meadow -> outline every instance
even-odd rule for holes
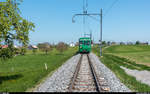
[[[146,46],[142,45],[144,46],[141,45],[137,46],[139,45],[133,46],[134,45],[126,46],[122,46],[124,45],[120,46],[114,46],[107,48],[108,49],[104,51],[107,53],[113,53],[113,54],[118,56],[127,58],[131,60],[132,61],[134,61],[139,64],[142,64],[150,66],[150,46]]]
[[[77,48],[76,47],[74,48],[70,48],[62,53],[59,52],[55,49],[47,55],[43,52],[38,51],[36,54],[32,53],[32,51],[28,51],[28,53],[24,56],[22,56],[20,55],[6,61],[0,61],[0,92],[23,92],[28,90],[31,88],[33,88],[38,84],[47,76],[51,74],[57,69],[67,60],[71,57],[77,52]],[[47,70],[45,66],[45,65],[47,65]]]
[[[135,77],[129,75],[121,68],[119,67],[121,66],[125,67],[129,69],[144,70],[150,71],[150,67],[144,64],[149,64],[150,58],[149,59],[150,51],[150,46],[134,45],[113,45],[115,46],[105,47],[103,49],[103,55],[100,59],[105,65],[113,71],[120,80],[122,82],[129,88],[133,91],[144,92],[149,92],[150,90],[150,86],[149,86],[138,81],[137,81]],[[99,56],[98,50],[99,48],[95,49],[93,49],[93,52],[97,54]],[[142,56],[144,57],[141,57]],[[139,63],[140,62],[142,63]]]

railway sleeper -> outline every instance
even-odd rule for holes
[[[84,90],[83,89],[89,90],[90,89],[95,90],[97,89],[93,86],[76,86],[75,85],[74,90],[82,90],[80,89]]]
[[[82,86],[95,86],[95,84],[89,83],[91,84],[87,83],[77,83],[79,84],[75,83],[75,85]]]

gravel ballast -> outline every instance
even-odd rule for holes
[[[53,73],[52,76],[48,77],[44,82],[45,83],[40,84],[40,86],[33,91],[36,92],[68,92],[68,88],[70,84],[70,82],[72,78],[75,71],[76,67],[81,55],[79,54],[75,56],[74,56],[65,63],[59,68],[58,69],[58,70]],[[91,53],[90,52],[90,56],[91,62],[92,62],[94,67],[95,67],[95,70],[99,78],[104,78],[106,81],[110,89],[110,92],[131,92],[131,90],[129,89],[122,83],[120,81],[110,69],[106,67],[103,63],[101,63],[99,59],[95,54]]]
[[[74,56],[70,59],[64,64],[56,71],[52,74],[53,75],[49,77],[43,82],[45,83],[43,83],[37,88],[36,88],[34,92],[67,92],[67,89],[69,86],[71,79],[72,78],[78,62],[81,55],[79,54],[75,56]]]
[[[110,88],[110,92],[130,92],[132,91],[128,88],[122,83],[120,81],[110,69],[108,68],[102,63],[101,62],[97,56],[95,54],[91,53],[90,54],[90,58],[94,66],[98,76],[101,78],[102,76],[106,81],[107,83]]]

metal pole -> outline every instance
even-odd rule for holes
[[[102,56],[102,10],[101,8],[100,19],[100,56]]]
[[[92,41],[92,31],[90,31],[90,37]]]
[[[79,16],[86,16],[84,15],[90,16],[91,15],[96,16],[100,16],[100,41],[99,39],[100,45],[99,43],[100,49],[100,56],[102,56],[102,18],[103,14],[102,13],[102,8],[100,11],[100,15],[99,13],[90,13],[86,14],[88,13],[79,14],[75,14],[72,18],[72,22],[76,22],[74,21],[74,17]]]

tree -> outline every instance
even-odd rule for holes
[[[118,43],[114,42],[111,42],[111,45],[116,45]]]
[[[66,44],[63,42],[59,42],[56,47],[57,50],[61,53],[65,51],[65,49],[66,51],[68,47],[67,44]]]
[[[7,46],[8,44],[8,49],[9,49],[11,54],[15,52],[14,51],[13,47],[14,41],[18,41],[20,43],[25,47],[23,48],[26,48],[29,41],[29,31],[34,31],[35,25],[31,22],[27,21],[27,20],[22,18],[20,15],[21,14],[19,9],[18,6],[22,1],[23,0],[6,0],[6,2],[0,2],[0,43],[2,43],[2,42],[6,44]]]
[[[106,45],[106,41],[102,41],[102,45]]]
[[[13,55],[14,53],[13,54],[9,48],[2,48],[4,49],[0,49],[0,55],[2,60],[5,60],[12,57],[12,53]]]
[[[33,48],[32,52],[35,54],[36,54],[37,50],[38,49]]]
[[[134,44],[139,45],[140,43],[140,41],[136,41],[136,43]]]
[[[107,45],[110,46],[111,44],[110,40],[109,42],[108,40]]]
[[[48,43],[40,43],[42,44],[38,44],[38,48],[42,51],[46,52],[44,53],[46,54],[50,51],[52,51],[53,47]]]
[[[150,43],[146,42],[145,45],[148,45]]]
[[[21,47],[20,52],[21,55],[25,55],[25,54],[27,51],[26,47]]]
[[[124,42],[120,42],[120,45],[125,45],[125,43]]]
[[[75,46],[79,46],[79,42],[76,42]]]

